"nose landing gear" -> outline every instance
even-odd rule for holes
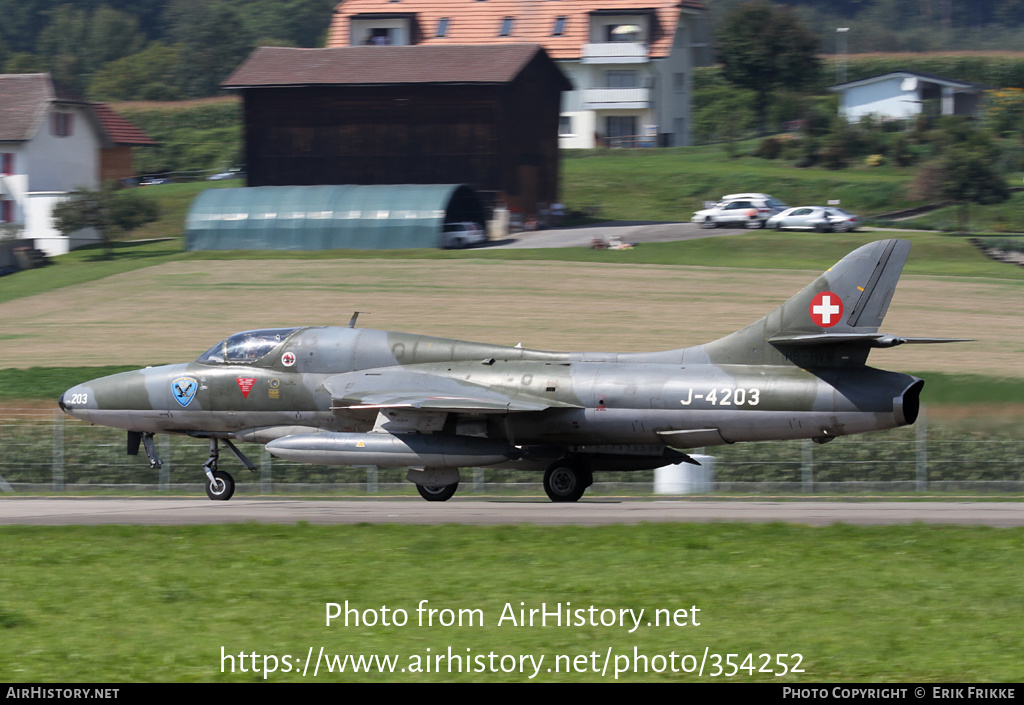
[[[228,501],[232,496],[235,489],[235,482],[230,473],[218,470],[219,452],[218,441],[222,440],[232,453],[251,471],[255,472],[257,468],[229,439],[209,438],[210,452],[208,459],[202,468],[207,477],[206,492],[211,500]]]

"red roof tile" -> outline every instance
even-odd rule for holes
[[[384,0],[343,0],[336,7],[327,42],[328,47],[350,46],[350,17],[357,15],[415,15],[419,31],[418,44],[431,46],[475,44],[502,45],[527,42],[541,44],[552,59],[576,59],[582,55],[583,47],[589,40],[589,17],[592,12],[654,13],[658,30],[650,43],[650,58],[661,58],[669,55],[680,13],[688,11],[705,11],[705,4],[696,0],[606,0],[599,2],[591,0]],[[505,17],[514,18],[510,36],[498,36],[501,23]],[[446,36],[437,38],[438,21],[443,18],[449,19]],[[561,36],[552,35],[558,17],[566,17]]]
[[[159,143],[153,139],[107,105],[102,103],[92,103],[92,107],[102,128],[112,143],[120,145],[143,146],[155,145]]]

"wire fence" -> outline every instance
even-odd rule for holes
[[[923,415],[915,427],[838,439],[823,446],[807,441],[745,443],[707,449],[714,457],[714,473],[709,486],[711,493],[773,494],[782,493],[922,493],[926,492],[1015,493],[1024,491],[1024,440],[929,427]],[[0,493],[32,492],[125,491],[202,492],[205,476],[200,468],[208,456],[209,441],[182,436],[158,435],[156,448],[164,463],[160,469],[151,469],[144,451],[137,456],[126,455],[126,433],[118,430],[92,426],[70,419],[59,411],[7,410],[0,413]],[[260,448],[258,454],[244,448],[260,468],[251,475],[228,453],[222,453],[220,467],[236,476],[239,493],[331,493],[360,494],[393,493],[415,494],[415,488],[405,480],[406,470],[308,465],[279,460]],[[460,493],[541,493],[541,474],[489,468],[463,469]],[[591,494],[649,494],[654,491],[654,470],[625,473],[597,472]]]

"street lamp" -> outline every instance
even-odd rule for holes
[[[841,27],[836,29],[836,52],[837,56],[836,65],[836,84],[846,83],[847,78],[847,36],[849,31],[849,27]]]

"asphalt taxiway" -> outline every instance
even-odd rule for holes
[[[9,498],[0,499],[0,525],[184,525],[250,522],[284,524],[303,522],[314,524],[351,524],[358,523],[498,525],[503,524],[571,525],[589,526],[664,522],[675,523],[729,522],[759,523],[776,522],[821,526],[836,524],[867,525],[929,524],[1004,527],[1024,527],[1024,503],[1009,501],[973,502],[886,501],[626,500],[595,498],[574,503],[556,504],[544,499],[455,500],[443,503],[430,503],[419,499],[309,500],[275,498],[236,498],[228,502],[212,502],[204,498]]]

